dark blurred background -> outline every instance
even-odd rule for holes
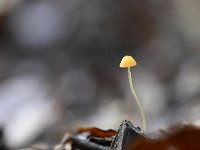
[[[59,142],[66,132],[72,132],[81,126],[96,126],[103,129],[117,129],[122,120],[127,119],[131,121],[137,126],[141,126],[141,117],[129,87],[126,69],[120,69],[119,64],[123,56],[128,54],[134,56],[138,64],[132,71],[135,88],[144,108],[146,115],[148,132],[150,133],[162,128],[164,129],[179,122],[187,122],[200,125],[200,26],[200,2],[196,0],[177,0],[173,1],[145,0],[65,0],[0,0],[0,124],[2,135],[1,140],[8,146],[15,149],[30,145],[34,143],[45,143],[54,144]]]

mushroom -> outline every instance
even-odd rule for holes
[[[126,55],[128,56],[124,56],[122,59],[120,64],[120,68],[128,68],[128,77],[131,90],[132,93],[135,99],[140,111],[142,117],[143,127],[143,132],[146,132],[146,124],[144,110],[143,112],[142,106],[138,97],[137,96],[135,91],[133,87],[133,83],[132,79],[131,70],[130,68],[137,65],[136,61],[135,60],[132,56]]]

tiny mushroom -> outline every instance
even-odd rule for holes
[[[127,56],[129,55],[125,56],[124,56],[121,61],[120,66],[122,68],[126,68],[136,66],[137,64],[135,60],[132,56]]]
[[[140,111],[142,117],[143,125],[143,132],[146,132],[146,124],[144,112],[142,108],[142,106],[138,97],[137,96],[135,91],[133,87],[133,83],[132,79],[131,70],[130,68],[137,65],[137,64],[135,60],[132,56],[126,55],[128,56],[124,56],[122,59],[120,64],[120,68],[127,68],[128,70],[128,77],[131,90],[132,93],[135,99]]]

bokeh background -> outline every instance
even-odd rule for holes
[[[53,145],[60,142],[66,132],[71,133],[81,126],[94,126],[104,129],[117,129],[120,123],[125,119],[132,121],[137,126],[141,126],[141,118],[136,104],[130,90],[127,77],[127,69],[119,69],[119,64],[123,56],[128,54],[133,56],[139,64],[132,71],[135,88],[144,108],[146,114],[148,133],[154,132],[161,128],[165,129],[180,122],[187,122],[200,125],[200,24],[200,2],[196,0],[170,0],[166,1],[152,0],[69,0],[0,0],[0,129],[1,143],[12,149],[25,147],[37,143],[45,143]]]

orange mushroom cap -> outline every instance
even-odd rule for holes
[[[136,66],[137,64],[135,60],[132,56],[126,55],[128,56],[124,56],[121,61],[120,66],[122,68],[126,68]]]

